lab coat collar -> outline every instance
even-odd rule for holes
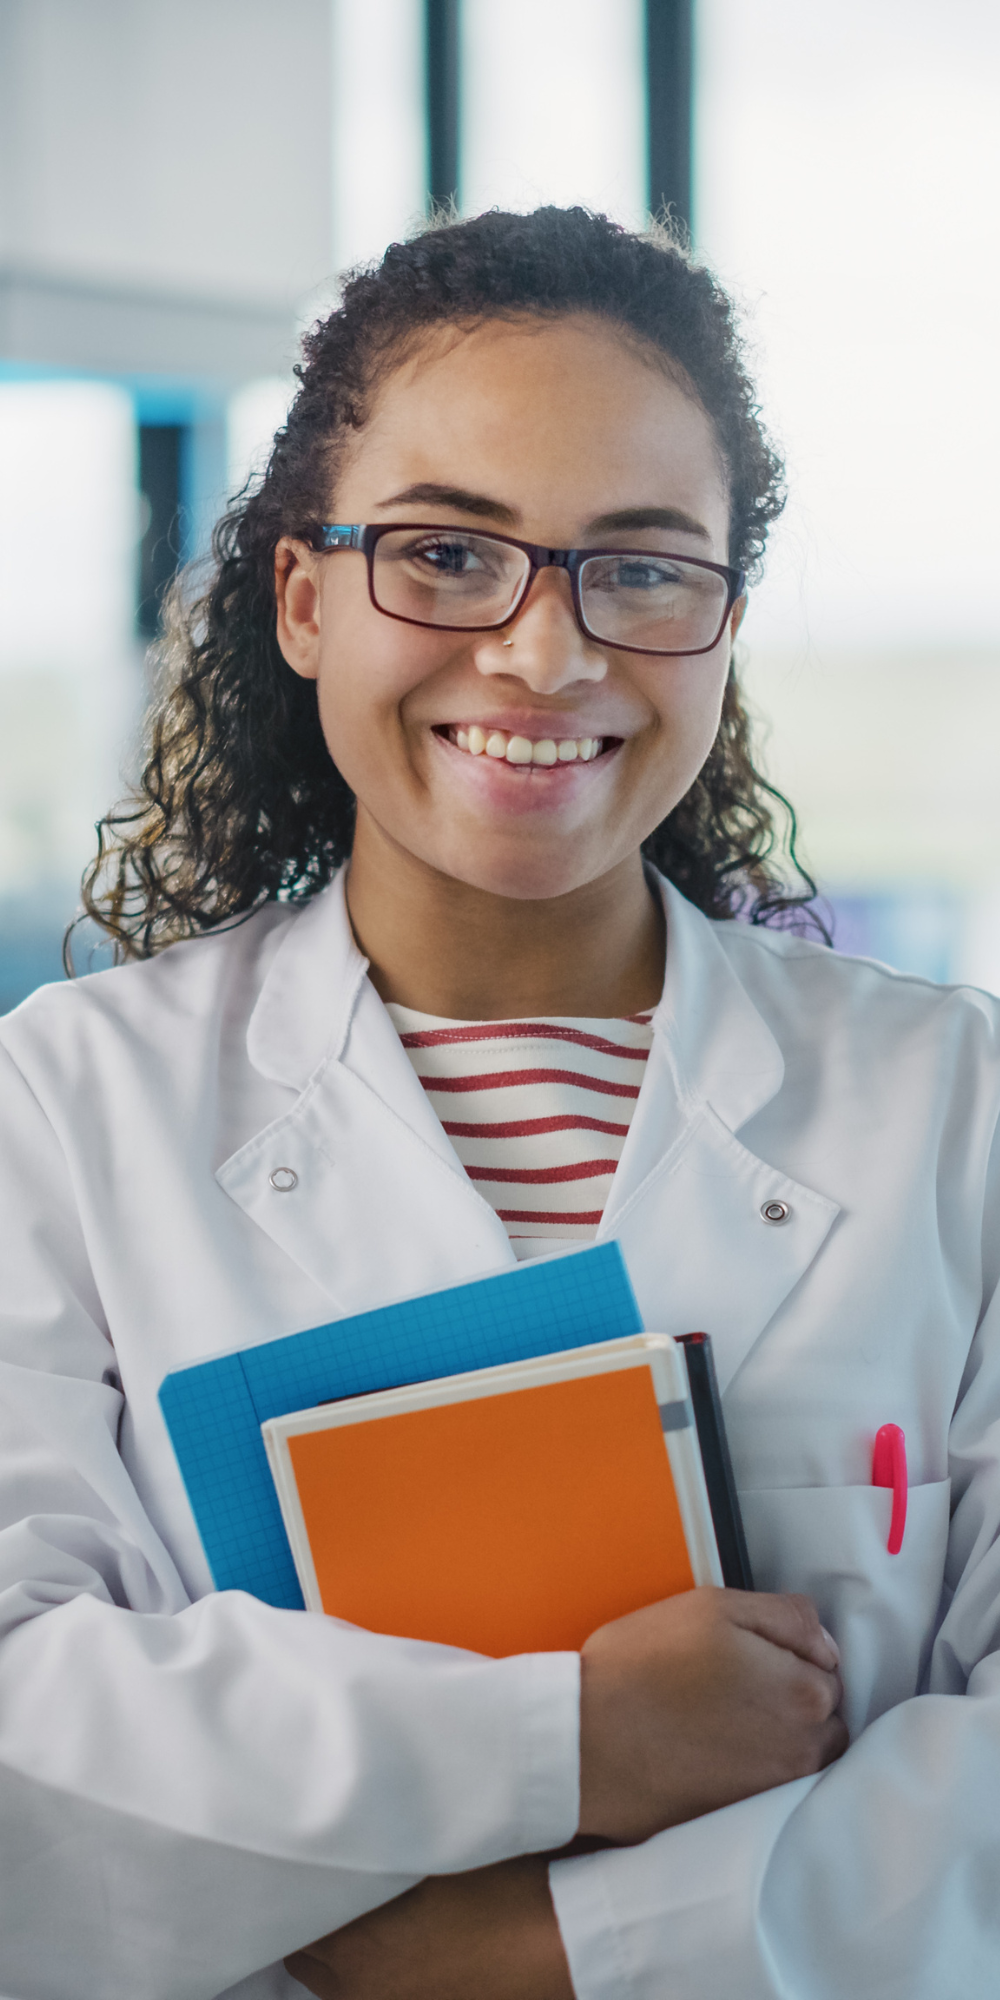
[[[471,1279],[515,1263],[504,1226],[467,1177],[410,1063],[352,935],[343,872],[291,922],[261,988],[247,1031],[247,1054],[257,1071],[299,1093],[288,1110],[221,1165],[216,1177],[229,1196],[332,1298],[332,1316]],[[295,1182],[280,1192],[270,1176]]]
[[[664,990],[654,1017],[654,1032],[661,1038],[681,1103],[690,1109],[705,1101],[731,1131],[736,1132],[779,1091],[784,1077],[784,1061],[776,1039],[738,979],[719,936],[719,929],[691,904],[664,877],[656,877],[664,902],[668,941]]]
[[[647,1072],[598,1235],[620,1241],[647,1329],[678,1335],[693,1331],[710,1332],[720,1387],[724,1389],[817,1254],[839,1210],[835,1202],[758,1157],[736,1135],[780,1091],[784,1080],[784,1061],[778,1042],[733,968],[723,927],[713,924],[663,880],[668,940],[666,975]],[[768,1223],[764,1212],[774,1203],[783,1205],[785,1220]]]
[[[247,1050],[252,1066],[268,1079],[302,1091],[324,1058],[340,1054],[349,1028],[351,1013],[368,966],[353,937],[346,899],[346,870],[340,870],[331,885],[292,918],[263,983],[247,1029]]]
[[[503,1225],[463,1171],[366,972],[367,964],[352,936],[342,875],[292,922],[265,979],[247,1031],[248,1054],[257,1070],[297,1092],[289,1110],[225,1162],[216,1176],[228,1194],[331,1298],[331,1317],[512,1267],[514,1259]],[[648,1328],[673,1334],[702,1329],[712,1332],[720,1381],[724,1387],[817,1253],[837,1213],[837,1204],[757,1157],[736,1137],[741,1127],[781,1089],[785,1067],[777,1041],[734,970],[720,930],[663,882],[668,937],[667,970],[648,1069],[598,1237],[619,1239]],[[761,1212],[773,1200],[788,1205],[788,1225],[767,1226]],[[278,1193],[269,1177],[280,1167],[296,1176],[292,1192]]]
[[[681,1101],[688,1106],[706,1100],[734,1132],[779,1090],[783,1077],[783,1059],[774,1037],[737,978],[713,926],[663,876],[655,879],[663,897],[669,943],[662,997],[653,1017],[654,1032],[662,1038]],[[342,1056],[367,970],[367,962],[353,937],[346,898],[346,870],[341,870],[331,885],[290,922],[264,982],[249,1022],[246,1045],[251,1063],[265,1077],[303,1091],[321,1062]]]

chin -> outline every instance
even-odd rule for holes
[[[608,872],[608,860],[588,866],[579,854],[563,857],[539,856],[532,859],[524,855],[504,857],[495,854],[473,857],[467,851],[461,855],[451,856],[436,862],[440,872],[482,894],[517,901],[551,900],[570,894]]]

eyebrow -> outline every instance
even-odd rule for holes
[[[692,535],[709,542],[713,539],[705,526],[680,508],[645,506],[613,511],[591,521],[588,526],[588,534],[611,534],[651,528],[662,528]]]
[[[380,511],[403,505],[424,504],[441,506],[515,529],[521,521],[520,511],[488,495],[435,482],[418,482],[378,504]],[[660,528],[692,535],[710,544],[712,538],[705,526],[683,510],[670,507],[640,506],[609,512],[590,521],[585,532],[586,537]]]
[[[516,527],[521,519],[520,513],[504,503],[486,495],[457,487],[431,482],[419,482],[379,503],[380,510],[400,505],[423,504],[434,504],[497,522],[508,527]]]

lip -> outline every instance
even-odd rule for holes
[[[431,727],[435,734],[453,728],[467,729],[477,724],[487,731],[498,730],[510,736],[521,735],[533,741],[551,738],[555,740],[586,737],[623,739],[625,730],[609,726],[609,720],[599,722],[575,712],[543,712],[526,710],[508,710],[500,714],[485,714],[479,709],[458,715],[436,718]]]
[[[547,767],[513,765],[505,759],[471,755],[455,746],[444,732],[449,727],[466,727],[465,722],[435,725],[430,732],[435,754],[446,760],[448,783],[463,785],[479,807],[512,816],[558,810],[568,804],[580,801],[584,788],[605,783],[624,745],[624,738],[615,737],[611,746],[591,762],[576,762]],[[522,724],[516,731],[509,723],[496,722],[493,726],[529,736],[556,735],[549,718],[548,726],[540,730],[537,719],[530,729]],[[560,717],[559,736],[601,734],[598,730],[564,726]]]

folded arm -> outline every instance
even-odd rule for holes
[[[578,1661],[565,1654],[501,1662],[356,1631],[319,1616],[279,1611],[233,1591],[190,1602],[172,1558],[144,1508],[118,1448],[123,1401],[116,1361],[64,1160],[46,1119],[8,1057],[0,1050],[0,1667],[0,1857],[8,1893],[0,1935],[0,1990],[120,2000],[204,2000],[336,1923],[345,1923],[430,1873],[469,1868],[568,1839],[578,1821]]]
[[[847,1733],[834,1712],[841,1693],[835,1653],[807,1600],[700,1589],[602,1627],[583,1648],[580,1741],[582,1845],[642,1841],[655,1831],[822,1767],[843,1750]],[[321,2000],[467,2000],[571,2000],[572,1984],[549,1889],[545,1856],[421,1884],[398,1901],[319,1941],[286,1962],[294,1977]]]

